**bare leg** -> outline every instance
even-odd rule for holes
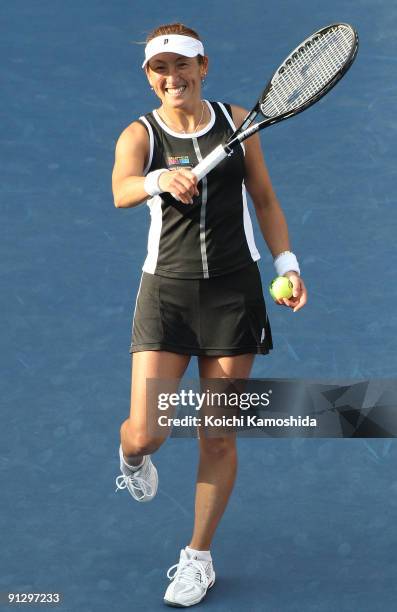
[[[146,388],[146,379],[151,378],[174,380],[177,388],[178,380],[183,376],[191,356],[162,351],[144,351],[133,353],[130,416],[122,424],[120,430],[122,451],[129,463],[137,465],[142,461],[144,455],[151,454],[159,448],[167,436],[156,436],[150,435],[149,421]],[[149,410],[153,416],[155,410]]]
[[[189,546],[197,550],[209,550],[217,526],[223,514],[234,486],[237,470],[237,458],[236,439],[234,435],[228,434],[227,436],[216,438],[205,437],[199,438],[200,456],[196,489],[194,530]],[[200,376],[204,378],[248,378],[254,358],[253,354],[228,357],[208,357],[200,358],[199,362]]]

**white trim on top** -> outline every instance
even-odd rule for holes
[[[214,111],[211,105],[207,100],[203,100],[207,105],[210,112],[211,117],[209,122],[204,128],[197,132],[189,133],[184,134],[184,133],[174,131],[165,124],[162,120],[157,111],[158,110],[153,110],[152,113],[155,119],[160,126],[164,131],[172,136],[183,139],[196,138],[201,136],[207,133],[214,125],[216,116]]]
[[[208,188],[207,175],[202,180],[202,194],[201,199],[202,201],[200,213],[200,248],[202,261],[203,275],[204,278],[209,278],[208,263],[206,243],[206,212],[208,193]],[[203,160],[202,156],[197,138],[193,138],[193,143],[196,155],[199,162]]]
[[[218,103],[224,114],[229,123],[234,131],[237,129],[235,124],[231,116],[228,112],[226,108],[223,103],[219,102]],[[241,142],[240,144],[242,148],[242,149],[245,156],[245,147],[243,143]]]
[[[147,201],[150,210],[151,220],[148,236],[147,247],[147,255],[142,270],[148,273],[154,274],[156,269],[159,251],[160,239],[162,227],[162,200],[159,195],[153,197]]]
[[[260,259],[260,255],[255,243],[253,229],[250,215],[247,201],[246,190],[244,182],[242,184],[243,212],[243,220],[244,230],[247,242],[253,261],[256,261]]]

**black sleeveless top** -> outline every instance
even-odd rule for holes
[[[251,221],[248,209],[244,181],[244,147],[241,145],[206,176],[198,185],[200,195],[194,197],[192,205],[180,203],[171,197],[154,196],[147,201],[151,216],[151,223],[148,240],[148,252],[143,268],[144,272],[176,278],[197,279],[226,274],[244,267],[260,258],[254,239]],[[202,131],[189,134],[183,134],[172,131],[161,119],[156,110],[138,119],[148,131],[150,142],[150,155],[144,174],[160,168],[192,168],[218,145],[226,140],[235,129],[229,104],[205,101],[211,113],[211,121]]]

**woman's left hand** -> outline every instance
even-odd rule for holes
[[[303,281],[301,277],[294,271],[287,271],[283,276],[287,277],[291,281],[293,285],[293,294],[290,299],[284,298],[279,299],[274,301],[279,304],[287,306],[293,309],[293,312],[295,312],[302,308],[307,302],[307,291]]]

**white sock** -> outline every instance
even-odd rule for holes
[[[121,450],[121,455],[123,466],[126,470],[129,473],[137,471],[142,465],[144,461],[144,456],[142,457],[141,458],[140,462],[136,465],[132,464],[131,460],[135,460],[135,457],[125,457],[122,451]],[[137,457],[136,460],[139,461],[139,457]]]
[[[188,558],[193,558],[202,561],[210,561],[212,560],[211,553],[210,551],[205,551],[193,549],[186,545],[185,550],[188,554]]]
[[[124,461],[129,468],[134,469],[135,469],[142,466],[144,460],[144,456],[140,456],[136,457],[135,456],[127,457],[123,456],[124,460]]]

